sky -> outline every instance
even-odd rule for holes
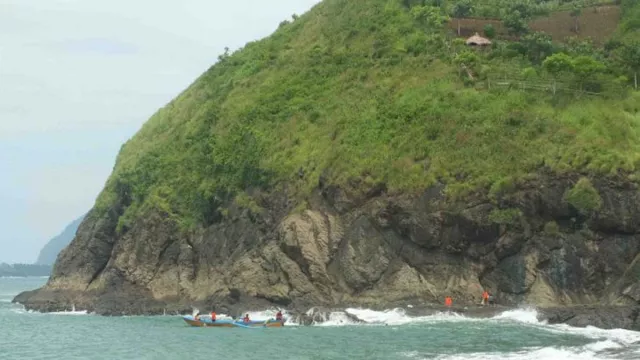
[[[116,156],[122,144],[129,139],[154,112],[175,97],[216,61],[226,46],[233,50],[272,33],[281,21],[308,10],[320,0],[189,0],[173,1],[139,0],[0,0],[0,262],[30,263],[35,261],[40,249],[48,240],[62,231],[66,225],[90,210],[113,168]]]

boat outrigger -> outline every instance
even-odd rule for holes
[[[274,319],[258,320],[253,320],[246,322],[241,319],[234,320],[232,319],[218,319],[214,321],[207,317],[201,317],[196,319],[193,315],[182,316],[184,321],[191,326],[196,327],[234,327],[249,328],[272,327],[283,327],[287,319],[278,320]]]

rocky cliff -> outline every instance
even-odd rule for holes
[[[640,97],[626,90],[595,98],[565,93],[495,87],[486,78],[493,70],[505,69],[546,81],[548,75],[540,57],[564,51],[552,61],[564,61],[562,69],[574,69],[580,64],[580,86],[606,88],[620,69],[594,60],[608,56],[609,65],[619,59],[583,44],[558,47],[539,36],[515,44],[497,39],[495,48],[474,52],[443,28],[449,8],[425,5],[422,1],[368,0],[325,0],[305,15],[283,22],[273,35],[232,54],[226,53],[181,95],[154,115],[122,149],[113,172],[94,207],[81,224],[73,241],[59,256],[46,287],[19,295],[15,300],[37,310],[86,309],[102,314],[153,313],[216,308],[223,312],[276,305],[305,311],[309,306],[386,308],[399,305],[441,304],[445,296],[453,296],[455,306],[478,304],[483,289],[488,289],[502,305],[532,304],[548,308],[571,305],[622,306],[630,324],[635,323],[640,292],[640,193],[636,187],[640,176]],[[576,320],[578,315],[553,312],[554,321]]]
[[[368,187],[354,180],[351,188],[318,185],[307,209],[292,212],[284,191],[271,194],[255,194],[261,207],[260,211],[232,208],[228,219],[184,236],[160,214],[154,214],[138,222],[123,236],[116,235],[117,209],[100,218],[90,214],[80,227],[77,238],[60,256],[48,284],[41,290],[20,295],[17,300],[35,310],[56,310],[74,306],[102,313],[157,313],[167,310],[188,310],[193,306],[226,308],[280,306],[304,309],[313,306],[359,306],[382,308],[409,303],[414,304],[441,303],[445,295],[453,296],[457,305],[478,303],[482,289],[489,289],[501,305],[533,304],[545,307],[582,304],[636,305],[640,299],[640,234],[640,192],[630,183],[592,180],[603,202],[599,212],[585,216],[566,200],[566,195],[578,181],[577,177],[540,176],[493,200],[478,194],[474,200],[451,205],[437,185],[417,194],[393,194],[386,191],[384,184]],[[518,209],[519,216],[508,223],[492,220],[497,209]]]

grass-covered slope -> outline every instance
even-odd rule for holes
[[[270,189],[280,182],[296,183],[296,196],[302,199],[324,173],[329,180],[340,185],[353,176],[386,183],[391,190],[414,191],[439,181],[447,184],[448,193],[460,195],[471,189],[497,189],[537,171],[542,165],[557,171],[587,171],[604,174],[622,173],[634,175],[640,158],[640,97],[630,91],[609,96],[566,95],[480,86],[484,73],[492,69],[509,68],[545,73],[541,56],[528,54],[529,49],[496,42],[495,49],[477,53],[469,50],[444,29],[450,9],[399,0],[326,0],[306,14],[282,24],[272,36],[225,55],[180,96],[155,114],[121,150],[113,173],[98,200],[97,211],[105,211],[117,201],[124,201],[127,210],[120,220],[120,230],[125,230],[137,216],[153,208],[165,212],[186,228],[209,223],[223,215],[225,202],[233,199],[248,206],[257,206],[242,192],[248,188]],[[626,75],[613,56],[587,46],[571,49],[552,46],[545,56],[559,52],[590,57],[604,66],[586,74],[595,76],[590,81],[614,82]],[[589,80],[576,70],[572,77],[583,82]],[[626,12],[638,10],[628,1]],[[632,26],[622,31],[626,34],[635,30]]]

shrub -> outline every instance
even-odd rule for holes
[[[558,235],[560,231],[559,226],[555,221],[548,221],[544,226],[544,232],[548,235]]]
[[[495,37],[496,33],[494,26],[491,24],[486,24],[483,29],[485,37],[492,39]]]
[[[509,208],[511,209],[495,209],[491,212],[489,216],[489,220],[495,223],[503,225],[510,225],[517,224],[519,219],[523,215],[519,209]]]
[[[574,186],[574,187],[565,193],[565,200],[582,214],[586,214],[599,209],[602,205],[602,200],[597,190],[593,186],[589,179],[582,177]]]

